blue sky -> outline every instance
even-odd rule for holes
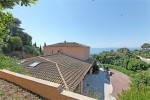
[[[150,0],[95,0],[94,2],[91,0],[39,0],[35,5],[31,5],[31,7],[27,7],[15,6],[13,10],[9,10],[13,13],[14,17],[19,18],[22,22],[21,27],[25,29],[25,32],[29,33],[33,37],[33,42],[37,41],[35,42],[39,45],[43,45],[45,41],[47,44],[51,44],[61,42],[65,40],[69,42],[77,42],[88,45],[95,48],[116,47],[139,47],[146,42],[150,43]]]

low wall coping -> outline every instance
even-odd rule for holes
[[[96,100],[96,99],[85,96],[75,93],[74,93],[70,91],[64,90],[61,88],[63,86],[60,84],[56,83],[40,79],[25,75],[13,72],[12,72],[4,69],[0,70],[0,78],[5,79],[8,81],[13,82],[13,80],[8,78],[13,77],[15,77],[19,79],[19,78],[25,80],[29,80],[27,81],[31,83],[32,81],[34,85],[35,83],[40,84],[42,85],[40,86],[47,86],[46,91],[49,91],[48,89],[51,88],[53,88],[53,91],[51,91],[53,95],[54,96],[50,95],[46,95],[42,93],[46,93],[47,92],[40,92],[41,94],[38,95],[40,95],[45,97],[48,98],[53,99],[51,98],[58,100]],[[29,90],[38,94],[38,93],[40,93],[36,91],[37,92],[33,91],[36,89],[31,89],[30,87]],[[14,83],[21,86],[22,88],[22,83],[21,85],[19,84],[15,81],[14,82]],[[38,90],[40,91],[44,91],[46,90]],[[6,75],[9,77],[4,76]],[[24,88],[26,88],[25,86]]]
[[[56,83],[44,80],[37,78],[36,78],[29,76],[17,73],[9,71],[9,70],[2,69],[1,71],[0,69],[1,72],[5,72],[5,73],[9,74],[22,78],[33,81],[39,83],[50,86],[57,88],[58,88],[62,85],[57,83]],[[8,81],[9,81],[9,80],[8,79]]]

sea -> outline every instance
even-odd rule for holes
[[[90,54],[98,54],[104,51],[109,51],[113,50],[114,51],[118,51],[116,50],[120,48],[91,48],[90,50]],[[138,47],[135,47],[131,48],[127,48],[132,51],[135,50],[140,50],[142,48]]]

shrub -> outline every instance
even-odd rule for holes
[[[32,54],[34,56],[40,55],[41,54],[38,48],[32,45],[24,45],[23,50],[24,52],[28,54]]]
[[[139,88],[133,87],[130,89],[126,91],[123,91],[121,95],[119,95],[118,100],[149,100],[150,96],[150,91],[148,87],[146,86]]]
[[[150,96],[150,80],[149,82],[150,78],[150,70],[146,71],[142,71],[138,72],[133,76],[132,81],[131,88],[129,90],[125,91],[123,91],[121,95],[119,95],[118,99],[121,100],[149,100]]]
[[[96,61],[94,61],[93,66],[93,73],[97,72],[98,70],[99,72],[99,66],[98,66]]]
[[[128,69],[133,71],[142,70],[146,70],[150,67],[149,66],[147,63],[140,60],[133,60],[128,63],[128,68],[127,66]]]
[[[21,38],[17,36],[13,36],[9,38],[8,43],[10,44],[11,50],[11,51],[15,51],[16,50],[21,51],[22,50],[22,46],[23,46]]]
[[[106,67],[114,69],[119,71],[129,76],[132,76],[133,72],[126,69],[126,68],[119,66],[112,65],[108,64],[104,64],[105,67],[106,65]]]
[[[16,59],[12,58],[9,57],[2,54],[0,54],[0,69],[5,69],[15,72],[23,74],[27,74],[27,70],[19,65],[18,63],[17,65],[18,61]]]

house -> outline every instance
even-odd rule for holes
[[[65,42],[50,45],[42,47],[44,48],[44,55],[47,55],[59,53],[63,53],[63,54],[71,56],[82,60],[87,60],[85,59],[89,58],[90,54],[90,47],[85,45],[74,42],[69,42],[63,41]]]
[[[53,82],[57,83],[62,84],[62,88],[69,91],[75,91],[77,88],[81,95],[82,94],[83,84],[83,80],[85,76],[87,73],[91,73],[93,68],[92,68],[94,60],[89,56],[90,47],[78,43],[72,42],[63,42],[65,43],[61,43],[45,46],[44,49],[44,55],[42,56],[34,57],[25,59],[21,61],[21,65],[26,68],[28,69],[30,75],[37,78]]]

